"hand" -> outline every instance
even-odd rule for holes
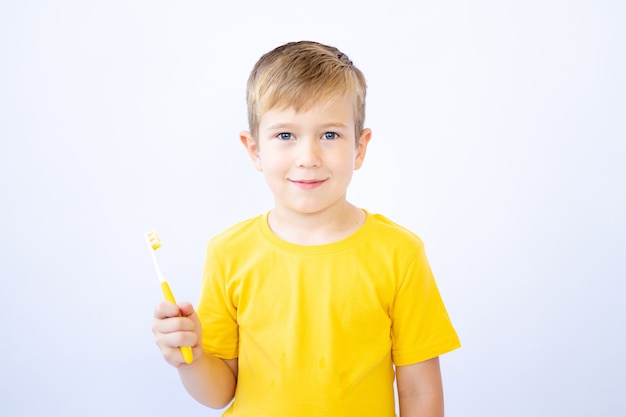
[[[156,344],[160,349],[163,356],[168,363],[177,368],[182,365],[186,365],[180,350],[180,346],[188,346],[192,348],[194,362],[203,354],[202,343],[202,328],[198,317],[193,307],[190,303],[184,302],[178,305],[165,301],[159,303],[155,309],[152,329],[155,336]]]

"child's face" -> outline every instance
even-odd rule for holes
[[[338,99],[325,106],[317,106],[308,111],[296,112],[291,108],[282,110],[270,110],[261,116],[258,131],[258,138],[253,138],[249,132],[242,132],[241,139],[251,156],[256,168],[264,173],[267,182],[275,198],[276,209],[285,209],[293,212],[310,214],[345,207],[347,189],[352,177],[353,171],[361,167],[371,135],[371,129],[365,129],[357,141],[354,130],[354,111],[350,100]]]

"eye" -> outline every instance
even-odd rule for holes
[[[291,133],[283,132],[284,133],[279,133],[277,136],[278,139],[286,141],[292,139],[292,135]]]
[[[324,139],[329,140],[333,140],[338,138],[340,136],[335,132],[325,132],[323,136]]]

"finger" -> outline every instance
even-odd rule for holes
[[[177,316],[178,317],[173,317],[161,319],[154,319],[153,324],[153,333],[170,333],[182,331],[194,331],[196,327],[196,323],[191,319],[187,317],[183,317]]]
[[[173,366],[177,368],[185,363],[184,359],[181,352],[180,348],[168,347],[164,348],[161,348],[162,355],[167,362]]]
[[[180,316],[180,311],[179,307],[175,304],[167,301],[162,301],[157,305],[155,309],[154,316],[157,319],[163,319],[172,317],[176,317]]]
[[[168,349],[176,349],[182,346],[196,347],[199,340],[197,336],[194,332],[174,332],[172,333],[164,333],[157,335],[156,340],[157,344],[165,354]]]
[[[181,315],[188,317],[196,313],[192,304],[188,302],[183,302],[178,305]]]
[[[179,305],[180,310],[182,315],[192,320],[197,329],[200,333],[199,334],[201,338],[202,327],[201,322],[197,314],[194,309],[192,304],[184,302]]]

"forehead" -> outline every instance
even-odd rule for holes
[[[308,106],[300,108],[293,106],[277,106],[264,112],[260,116],[259,129],[267,129],[281,127],[291,125],[315,125],[344,126],[352,128],[355,122],[355,114],[353,102],[350,98],[344,96],[324,101],[312,103]]]

